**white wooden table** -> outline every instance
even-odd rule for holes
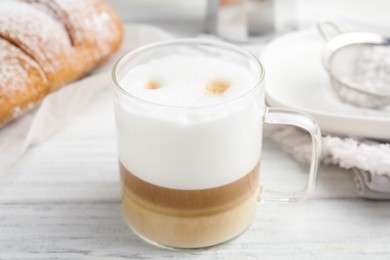
[[[0,259],[317,259],[390,259],[390,202],[378,202],[359,199],[356,195],[350,173],[334,167],[321,167],[315,196],[307,203],[295,205],[264,203],[260,205],[255,222],[245,233],[236,239],[223,245],[203,250],[185,251],[168,251],[151,246],[135,236],[127,227],[122,218],[114,132],[114,124],[110,91],[107,87],[60,132],[42,144],[29,150],[21,159],[0,181]],[[306,177],[306,170],[282,152],[279,148],[269,141],[265,140],[261,171],[264,178],[264,185],[287,190],[293,185],[300,185]]]

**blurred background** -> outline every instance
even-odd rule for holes
[[[289,28],[295,27],[299,29],[308,27],[313,25],[318,18],[325,17],[338,20],[344,20],[358,27],[380,31],[385,33],[390,31],[390,1],[386,0],[260,0],[250,1],[246,1],[268,6],[268,14],[258,12],[257,16],[264,16],[272,14],[275,24],[276,30],[286,30],[286,22]],[[175,31],[175,28],[179,28],[184,27],[192,33],[200,34],[204,32],[206,27],[206,18],[210,9],[210,5],[216,5],[216,2],[223,3],[236,2],[244,2],[244,0],[186,0],[188,1],[176,0],[109,0],[114,7],[118,11],[125,22],[134,22],[151,24]]]

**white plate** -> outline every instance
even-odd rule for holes
[[[299,110],[310,114],[316,119],[324,133],[382,139],[390,139],[390,106],[379,110],[360,108],[344,103],[338,99],[331,86],[327,72],[324,70],[321,59],[322,50],[325,43],[315,30],[311,30],[299,31],[282,36],[272,41],[264,50],[261,56],[262,63],[264,64],[266,72],[266,102],[272,106],[285,107]]]

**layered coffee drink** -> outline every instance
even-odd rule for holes
[[[230,60],[204,55],[183,53],[156,58],[128,70],[119,80],[125,94],[116,96],[115,105],[123,208],[126,221],[132,230],[143,238],[165,246],[184,248],[195,248],[215,245],[234,238],[249,226],[255,215],[257,199],[260,191],[259,172],[262,134],[261,129],[263,110],[260,95],[247,95],[256,85],[257,80],[246,66]]]

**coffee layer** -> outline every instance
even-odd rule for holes
[[[245,230],[252,222],[255,214],[260,185],[258,180],[259,174],[259,164],[250,172],[240,179],[232,183],[215,188],[199,190],[179,190],[160,187],[146,182],[136,177],[120,164],[122,191],[122,202],[125,218],[130,228],[140,235],[162,245],[183,248],[195,248],[215,245],[233,238]]]
[[[143,203],[150,203],[158,206],[183,210],[190,209],[188,210],[205,209],[212,208],[217,209],[223,207],[228,207],[237,203],[244,197],[254,193],[258,189],[259,183],[259,164],[256,165],[254,169],[242,178],[232,183],[215,188],[196,190],[185,190],[165,188],[152,184],[146,182],[140,179],[131,173],[120,163],[121,180],[123,187],[123,191],[135,199]]]
[[[149,240],[164,246],[180,248],[196,248],[212,246],[225,242],[239,235],[252,223],[255,216],[257,203],[256,194],[252,194],[252,196],[247,197],[234,207],[226,210],[217,212],[213,214],[207,214],[188,216],[184,217],[176,212],[170,211],[171,214],[147,208],[123,194],[122,201],[125,219],[129,227],[137,234]]]

